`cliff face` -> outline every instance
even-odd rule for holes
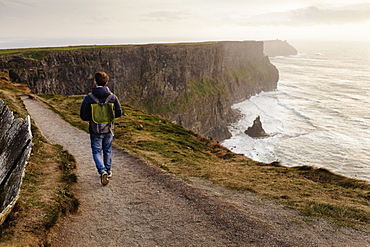
[[[282,56],[297,55],[298,52],[297,51],[295,48],[285,41],[277,40],[271,40],[269,41],[264,41],[264,52],[267,56],[272,57],[278,56]]]
[[[247,41],[243,42],[222,42],[179,44],[163,44],[104,47],[94,47],[66,50],[35,51],[29,54],[20,56],[0,57],[0,70],[9,74],[13,82],[27,83],[34,93],[75,94],[85,94],[90,92],[93,81],[93,76],[96,71],[105,71],[110,77],[109,88],[120,98],[121,102],[129,103],[142,108],[151,113],[159,114],[172,120],[179,124],[196,132],[218,140],[222,140],[228,137],[227,124],[236,120],[236,114],[230,109],[233,104],[242,101],[259,92],[275,90],[278,79],[278,71],[263,53],[263,42]],[[42,55],[42,59],[36,60],[31,58]]]

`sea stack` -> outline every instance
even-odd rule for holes
[[[265,132],[262,126],[262,124],[260,120],[260,116],[258,116],[254,121],[252,127],[248,127],[248,128],[244,133],[251,137],[256,138],[262,138],[270,136],[270,135]]]

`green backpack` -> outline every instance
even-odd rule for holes
[[[104,103],[100,103],[99,99],[91,93],[88,95],[97,103],[95,104],[91,104],[91,110],[92,116],[91,127],[92,131],[96,134],[104,134],[111,133],[113,134],[114,123],[113,122],[115,116],[114,113],[114,104],[112,103],[108,103],[109,101],[113,96],[113,94],[110,94],[106,99]]]

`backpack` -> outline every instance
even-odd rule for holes
[[[99,99],[91,93],[88,95],[97,103],[95,104],[91,104],[92,121],[90,123],[91,128],[94,133],[97,134],[103,134],[112,133],[113,135],[113,128],[114,126],[113,121],[115,116],[114,115],[114,104],[112,103],[108,103],[109,101],[113,96],[113,94],[110,94],[106,99],[104,103],[100,103]]]

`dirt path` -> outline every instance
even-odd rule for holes
[[[23,97],[27,109],[45,137],[51,142],[61,144],[76,158],[78,165],[78,183],[75,187],[75,192],[81,203],[79,213],[63,219],[57,227],[57,234],[51,238],[52,246],[214,246],[370,246],[369,234],[349,228],[338,229],[328,223],[319,220],[306,224],[295,212],[284,209],[280,206],[266,200],[262,200],[251,194],[233,193],[198,179],[193,179],[190,185],[150,165],[118,148],[113,149],[113,178],[107,186],[102,187],[92,159],[88,134],[73,127],[64,121],[38,101],[27,97]]]

